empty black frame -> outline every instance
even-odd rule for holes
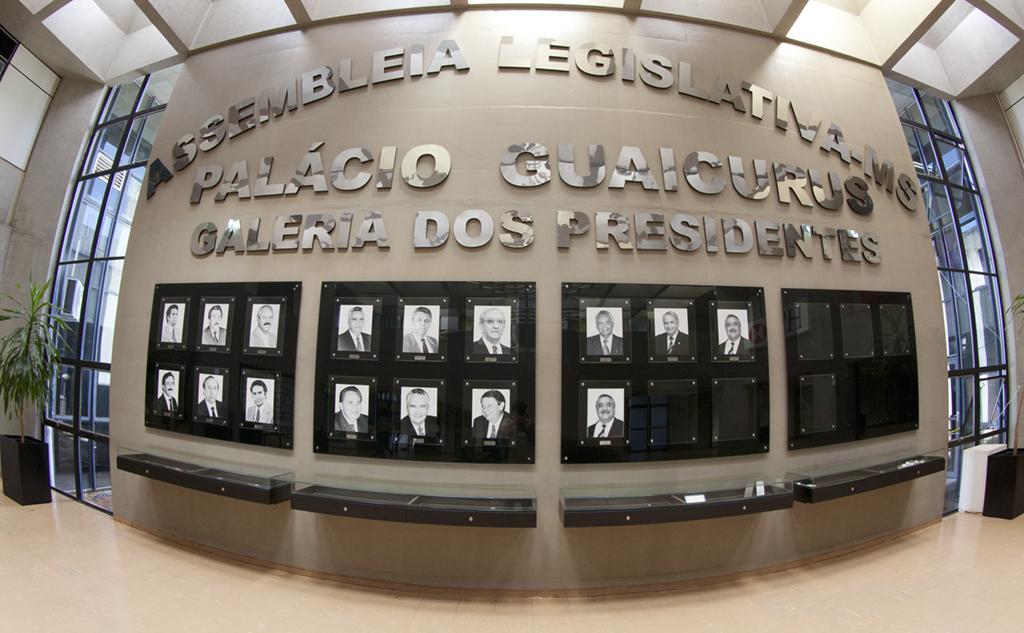
[[[300,282],[244,282],[225,283],[156,284],[154,290],[149,341],[145,400],[146,404],[145,424],[148,428],[192,435],[212,439],[288,449],[293,445],[294,384],[301,292]],[[250,299],[268,298],[281,299],[279,314],[282,324],[278,331],[281,355],[257,355],[245,353],[247,309]],[[261,376],[274,377],[274,424],[245,424],[245,417],[245,376]],[[227,414],[214,424],[197,417],[199,368],[215,369],[223,373],[227,387],[220,395]],[[226,326],[231,335],[230,344],[217,349],[202,345],[200,338],[204,316],[201,309],[204,298],[232,304]],[[184,328],[192,342],[188,346],[168,349],[159,346],[163,317],[161,309],[168,299],[185,300],[191,307]],[[160,391],[157,381],[157,369],[165,367],[181,367],[177,392],[179,416],[160,415],[156,398]]]
[[[919,426],[918,378],[912,303],[910,293],[848,290],[782,289],[786,347],[789,449],[798,449],[842,443],[914,430]],[[807,305],[828,304],[832,338],[830,355],[813,358],[801,357],[799,340],[806,335]]]
[[[322,283],[316,361],[316,393],[314,401],[314,453],[389,459],[428,461],[502,463],[534,463],[534,435],[536,284],[523,282],[338,282]],[[372,432],[361,435],[332,433],[334,411],[327,406],[333,399],[331,377],[360,376],[375,379]],[[466,397],[467,382],[476,384],[515,385],[506,409],[515,430],[502,441],[476,441],[472,436],[471,403]],[[358,298],[377,307],[375,316],[377,359],[334,353],[338,299]],[[475,304],[483,296],[492,305],[515,305],[506,327],[510,329],[516,357],[513,362],[488,361],[488,355],[472,353]],[[418,442],[401,432],[401,386],[420,384],[432,380],[442,408],[438,415],[440,428],[436,440]],[[439,327],[444,336],[444,360],[437,354],[402,353],[400,347],[405,305],[442,305]]]
[[[762,288],[649,284],[562,283],[562,464],[669,460],[763,453],[769,450],[769,356],[765,338],[764,292]],[[630,362],[592,362],[581,346],[584,340],[580,308],[595,305],[629,306],[622,329],[630,338]],[[753,394],[754,409],[750,426],[738,425],[754,431],[716,441],[714,437],[713,382],[717,380],[746,379]],[[616,405],[615,414],[624,416],[625,433],[621,439],[604,438],[603,442],[587,437],[581,420],[586,419],[583,385],[622,386],[628,396],[628,405]],[[712,302],[749,306],[749,333],[754,349],[753,358],[712,360],[717,348],[716,325],[712,323]],[[654,307],[662,306],[686,307],[690,355],[678,355],[666,363],[651,349]],[[672,420],[670,411],[684,418]],[[679,392],[672,400],[668,394]]]

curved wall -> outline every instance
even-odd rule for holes
[[[279,563],[346,575],[434,585],[509,588],[558,588],[632,584],[723,574],[795,560],[931,521],[941,516],[943,479],[935,477],[841,500],[757,516],[627,528],[563,529],[557,512],[560,487],[586,484],[615,485],[718,478],[758,473],[776,477],[809,466],[895,451],[931,451],[945,446],[944,331],[925,211],[907,212],[892,195],[870,186],[876,209],[869,216],[778,203],[776,196],[753,203],[728,188],[718,196],[700,196],[680,180],[679,192],[645,191],[635,182],[622,189],[573,189],[557,180],[536,189],[518,189],[503,181],[497,169],[502,150],[519,141],[541,142],[554,152],[558,143],[604,144],[611,164],[623,145],[640,146],[657,171],[658,147],[674,147],[677,162],[696,149],[833,170],[845,178],[863,172],[818,149],[774,125],[771,105],[762,119],[636,82],[559,72],[498,70],[498,45],[503,34],[529,44],[544,36],[580,44],[594,41],[692,63],[695,85],[710,86],[717,73],[757,84],[791,99],[802,110],[839,123],[853,148],[868,144],[895,162],[897,173],[914,173],[889,93],[877,69],[754,35],[701,25],[601,13],[513,10],[431,14],[339,23],[244,42],[189,57],[163,119],[154,154],[170,167],[172,142],[229,106],[313,69],[351,56],[357,74],[368,70],[371,51],[424,44],[428,64],[439,41],[456,39],[472,70],[378,84],[309,104],[201,154],[137,209],[121,290],[113,361],[112,446],[177,451],[240,463],[259,463],[308,477],[327,474],[414,482],[521,485],[537,491],[537,529],[467,529],[343,519],[248,504],[180,489],[119,472],[113,474],[115,515],[127,521],[203,544]],[[312,395],[320,281],[343,280],[534,280],[538,281],[536,466],[407,463],[316,455],[312,451]],[[771,374],[771,442],[768,454],[653,464],[560,465],[560,281],[606,281],[764,286]],[[296,387],[295,451],[254,448],[147,430],[143,423],[147,340],[154,283],[250,280],[303,281]],[[787,451],[785,364],[780,288],[789,286],[910,291],[913,297],[919,368],[921,428],[915,432],[818,449]],[[571,250],[556,249],[554,216],[556,210],[664,211],[804,223],[874,232],[880,239],[881,264],[765,257],[711,253],[596,251],[592,236],[575,239]],[[398,181],[392,190],[337,191],[215,203],[211,189],[196,206],[187,204],[197,166],[247,160],[253,172],[261,156],[275,155],[273,182],[286,181],[308,146],[322,139],[325,164],[345,147],[397,145],[399,158],[412,146],[436,142],[452,152],[452,174],[438,187],[416,190]],[[192,256],[188,246],[195,225],[281,215],[345,210],[378,209],[386,216],[391,249]],[[413,215],[417,210],[443,210],[451,217],[469,208],[532,211],[537,242],[521,252],[496,243],[475,251],[454,244],[418,253],[412,247]]]

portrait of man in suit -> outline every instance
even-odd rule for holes
[[[273,385],[273,381],[266,379],[250,379],[248,388],[249,396],[245,416],[245,421],[249,423],[260,424],[273,424],[274,420],[273,401],[268,388],[268,382]]]
[[[349,307],[346,314],[339,314],[339,320],[344,320],[347,327],[337,335],[336,346],[337,351],[360,352],[371,352],[371,335],[364,331],[372,306],[358,306]]]
[[[359,386],[353,385],[336,385],[337,403],[335,410],[333,430],[337,432],[352,433],[369,433],[369,417],[364,411],[364,398],[363,393]]]
[[[275,306],[270,304],[254,304],[253,309],[252,321],[253,325],[249,335],[249,347],[268,349],[276,349],[278,335],[277,318]]]
[[[164,318],[161,331],[160,343],[182,344],[182,335],[181,305],[177,303],[167,303],[164,309]]]
[[[512,314],[509,306],[478,306],[473,310],[476,314],[477,328],[480,337],[473,341],[472,354],[497,356],[512,354],[511,338],[507,331],[508,314]]]
[[[223,324],[226,319],[225,311],[221,304],[214,304],[207,309],[206,318],[206,326],[202,329],[201,345],[220,346],[227,346],[227,331]]]
[[[719,344],[717,349],[719,356],[740,357],[753,355],[753,343],[744,336],[745,332],[738,311],[727,311],[719,310],[719,319],[724,311],[725,315],[722,328],[723,332],[719,333]]]
[[[437,437],[440,433],[439,423],[437,417],[429,415],[432,403],[431,392],[434,392],[436,401],[436,389],[415,387],[402,389],[404,396],[403,401],[405,414],[400,421],[400,434],[411,438],[418,437]]]
[[[477,388],[473,393],[474,399],[479,392],[479,414],[472,421],[472,438],[477,439],[499,439],[508,440],[515,439],[514,418],[507,412],[508,404],[506,396],[501,390],[495,389],[482,390]],[[474,412],[478,411],[475,406]]]
[[[402,343],[402,349],[403,353],[435,354],[439,352],[439,344],[437,336],[432,335],[434,318],[433,311],[434,306],[406,306],[407,321],[404,327],[405,332]],[[411,309],[411,317],[408,315]]]
[[[686,322],[687,314],[685,309],[671,309],[663,310],[655,309],[656,319],[660,312],[660,319],[657,320],[663,331],[655,336],[653,354],[659,356],[690,356],[690,351],[689,335],[681,329],[687,326]]]
[[[586,354],[593,356],[620,356],[624,354],[623,338],[614,333],[616,322],[613,312],[621,316],[621,308],[598,309],[594,318],[594,323],[597,333],[586,338]],[[588,307],[588,312],[592,311]]]
[[[175,396],[177,379],[177,372],[173,371],[166,371],[159,374],[160,378],[160,392],[157,399],[155,407],[155,411],[160,415],[168,417],[176,417],[178,414],[178,402]]]
[[[201,381],[198,408],[198,415],[202,417],[218,419],[223,419],[227,417],[225,408],[220,397],[221,389],[221,380],[219,376],[211,374],[200,374]]]
[[[595,401],[594,406],[596,417],[591,419],[588,423],[587,432],[587,437],[596,439],[605,438],[623,438],[625,425],[624,420],[616,417],[616,400],[610,392],[610,390],[600,392]]]

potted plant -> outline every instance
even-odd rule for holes
[[[0,300],[14,305],[0,308],[0,322],[6,322],[14,328],[0,340],[0,399],[7,417],[19,419],[19,435],[0,435],[0,473],[2,477],[4,494],[23,505],[51,502],[47,444],[25,434],[25,417],[27,408],[34,405],[39,412],[43,409],[50,384],[60,354],[56,339],[64,335],[68,329],[66,320],[54,312],[52,304],[47,301],[49,283],[37,284],[29,281],[24,300],[8,295]]]
[[[1017,408],[1016,421],[1009,430],[1009,449],[990,455],[988,459],[985,496],[983,514],[987,516],[1010,519],[1014,519],[1024,513],[1024,454],[1020,450],[1022,437],[1024,430],[1024,380],[1022,380],[1010,398],[1017,397]],[[1024,293],[1017,295],[1008,311],[1011,324],[1015,317],[1024,317]],[[1024,331],[1024,323],[1020,329]]]

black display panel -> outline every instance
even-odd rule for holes
[[[151,428],[246,444],[292,449],[293,439],[294,381],[301,287],[299,282],[249,282],[245,283],[157,284],[154,291],[146,382],[146,425]]]
[[[768,451],[769,428],[768,351],[766,346],[763,290],[759,288],[640,284],[562,283],[562,463],[670,460],[759,453]]]
[[[532,463],[534,458],[534,395],[536,308],[535,284],[521,282],[330,282],[322,284],[317,349],[314,413],[314,452],[391,459],[460,462]]]
[[[782,293],[785,322],[788,388],[789,448],[797,449],[852,441],[918,429],[918,385],[916,352],[911,299],[909,293],[807,289],[784,289]]]

